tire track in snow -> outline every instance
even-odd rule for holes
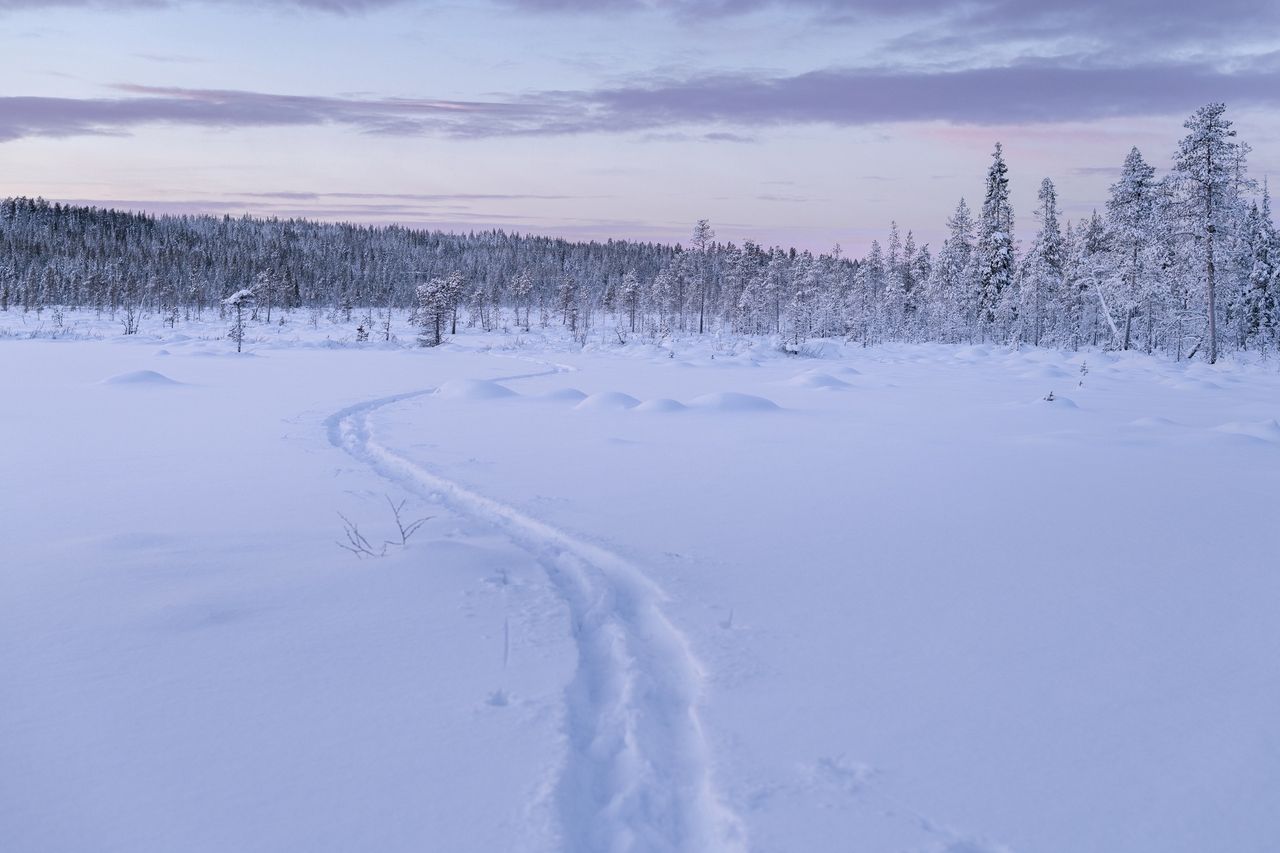
[[[618,556],[423,468],[377,440],[371,416],[383,407],[432,393],[433,388],[366,401],[338,412],[327,420],[330,441],[384,477],[425,498],[436,498],[457,513],[492,525],[537,559],[568,608],[578,654],[576,673],[565,691],[567,753],[554,795],[560,822],[559,849],[576,853],[646,853],[671,850],[692,853],[735,853],[746,848],[739,820],[722,804],[712,785],[709,751],[696,710],[704,677],[687,641],[660,610],[664,594],[647,576]],[[559,365],[549,370],[495,380],[509,381],[564,372]]]

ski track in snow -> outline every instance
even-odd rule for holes
[[[663,593],[647,576],[618,556],[421,467],[377,441],[371,417],[381,408],[432,393],[433,388],[371,400],[340,411],[327,420],[330,441],[386,478],[425,498],[438,500],[453,511],[497,528],[539,562],[568,609],[578,654],[576,673],[566,690],[565,727],[567,754],[553,795],[561,832],[556,848],[575,853],[643,853],[662,851],[733,853],[747,849],[739,819],[722,803],[712,784],[709,750],[696,711],[704,676],[686,640],[662,612]],[[566,372],[574,368],[556,364],[543,371],[503,377],[493,381],[506,382]]]

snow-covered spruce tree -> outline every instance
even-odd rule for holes
[[[0,267],[0,311],[8,311],[11,297],[14,287],[14,283],[16,279],[16,273],[12,261],[10,261]]]
[[[527,268],[521,268],[516,275],[511,283],[510,294],[513,301],[516,315],[516,323],[527,333],[530,329],[530,312],[534,290],[533,279]],[[523,310],[523,320],[520,318]]]
[[[987,177],[985,197],[980,222],[977,250],[979,283],[979,323],[981,336],[985,339],[989,331],[994,330],[997,338],[1007,331],[1010,299],[1014,284],[1013,212],[1009,198],[1009,182],[1001,143],[996,143]]]
[[[1269,192],[1264,192],[1263,206],[1253,205],[1246,220],[1245,237],[1249,252],[1249,275],[1235,311],[1238,317],[1238,344],[1243,348],[1252,344],[1265,351],[1277,343],[1277,320],[1277,285],[1280,281],[1280,247],[1270,213]]]
[[[492,330],[492,317],[490,295],[486,283],[482,281],[472,281],[465,295],[465,304],[467,309],[468,327],[474,328],[478,323],[483,330],[487,332]]]
[[[792,286],[792,260],[787,253],[777,247],[769,252],[769,259],[764,276],[762,293],[767,319],[767,324],[764,331],[780,335],[782,331],[782,310]]]
[[[891,221],[887,243],[886,276],[883,289],[879,294],[879,318],[881,323],[880,336],[889,339],[897,339],[900,334],[907,286],[905,278],[909,264],[906,258],[899,229],[896,221]],[[912,252],[915,245],[912,240]]]
[[[634,333],[637,329],[637,319],[642,305],[642,288],[638,278],[633,270],[629,270],[623,277],[619,289],[619,304],[621,309],[627,317],[629,331]]]
[[[676,296],[676,284],[675,277],[669,269],[664,266],[654,278],[651,285],[649,299],[654,315],[649,330],[659,338],[667,336],[674,330],[673,315]]]
[[[616,282],[613,276],[609,276],[606,282],[600,300],[600,304],[603,311],[607,316],[612,315],[616,327],[618,320],[618,313],[620,301],[619,290],[620,286],[620,282]]]
[[[571,333],[576,331],[577,327],[580,290],[577,280],[572,277],[567,277],[561,281],[557,291],[558,303],[558,309],[561,315],[562,325],[568,326]]]
[[[962,197],[947,223],[949,234],[942,244],[928,280],[927,312],[928,316],[927,335],[933,340],[955,342],[972,333],[978,302],[978,289],[972,276],[975,225],[966,202]]]
[[[914,335],[914,325],[920,278],[922,273],[921,259],[916,246],[913,232],[908,230],[899,250],[897,223],[891,223],[887,277],[883,300],[884,333],[889,339],[902,340],[911,339]]]
[[[228,309],[231,315],[231,325],[228,331],[228,338],[235,342],[237,353],[241,352],[245,334],[245,327],[248,311],[252,310],[254,302],[254,291],[248,287],[237,291],[223,301],[224,306]]]
[[[855,282],[855,293],[852,314],[856,318],[854,336],[865,346],[877,341],[876,317],[879,313],[888,276],[888,267],[883,250],[878,240],[873,239],[866,257],[859,266]]]
[[[816,307],[819,284],[817,268],[812,253],[804,252],[799,255],[795,268],[793,288],[786,312],[787,317],[788,337],[793,345],[798,345],[811,337],[816,315]]]
[[[915,251],[910,280],[910,288],[907,294],[905,305],[908,323],[908,331],[916,339],[927,339],[927,333],[924,326],[924,304],[927,297],[927,284],[931,277],[934,262],[929,243],[924,243]]]
[[[847,335],[848,321],[846,309],[850,294],[851,279],[846,266],[842,263],[843,250],[837,243],[829,254],[817,257],[817,294],[815,300],[815,321],[814,334],[819,337],[831,337]]]
[[[450,335],[457,335],[458,309],[463,299],[465,291],[465,281],[461,272],[455,270],[442,279],[441,291],[445,309],[448,313],[450,321]]]
[[[1105,341],[1109,349],[1119,345],[1120,334],[1101,284],[1110,270],[1111,258],[1105,221],[1095,209],[1078,230],[1072,269],[1069,277],[1077,288],[1073,298],[1074,320],[1073,349],[1085,344],[1093,346]]]
[[[1217,289],[1217,253],[1222,227],[1230,224],[1230,213],[1239,203],[1241,191],[1250,188],[1250,182],[1243,175],[1243,166],[1249,150],[1248,145],[1234,141],[1236,134],[1231,121],[1225,118],[1225,104],[1212,103],[1198,109],[1183,125],[1188,131],[1175,154],[1173,177],[1176,185],[1179,211],[1192,239],[1196,241],[1203,264],[1203,280],[1206,329],[1202,344],[1207,360],[1213,364],[1219,356]]]
[[[749,270],[742,290],[738,298],[737,313],[739,324],[737,331],[747,334],[761,334],[772,328],[771,318],[772,314],[771,309],[767,309],[768,300],[766,296],[766,274],[764,269],[758,266]]]
[[[1122,348],[1127,350],[1131,347],[1135,314],[1141,306],[1149,318],[1154,308],[1152,292],[1156,285],[1151,276],[1155,238],[1155,219],[1158,185],[1155,179],[1155,169],[1146,163],[1138,149],[1134,146],[1126,157],[1119,180],[1111,186],[1107,207],[1108,241],[1113,260],[1102,284],[1112,296],[1111,301],[1124,319]],[[1152,347],[1149,321],[1146,348],[1149,353]]]
[[[1158,182],[1155,209],[1153,216],[1152,276],[1155,286],[1152,291],[1153,317],[1149,321],[1152,346],[1164,349],[1174,360],[1181,360],[1186,351],[1188,331],[1203,326],[1203,314],[1196,310],[1201,288],[1196,246],[1180,231],[1183,225],[1173,179],[1168,176]]]
[[[1046,326],[1054,339],[1062,316],[1061,300],[1065,269],[1065,246],[1059,225],[1056,189],[1051,179],[1044,178],[1038,194],[1039,205],[1034,214],[1039,226],[1033,243],[1022,262],[1019,316],[1021,325],[1021,338],[1039,346],[1044,338]]]
[[[709,310],[717,318],[720,328],[736,333],[741,333],[743,321],[740,309],[741,298],[750,274],[748,251],[731,243],[725,246],[720,254],[717,273],[718,287],[713,305]],[[750,246],[749,240],[745,246]]]
[[[442,342],[443,331],[452,312],[450,301],[450,288],[446,278],[436,277],[417,286],[416,291],[417,302],[414,314],[414,318],[419,328],[418,342],[420,346],[427,347],[439,346]]]

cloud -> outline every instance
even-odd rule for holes
[[[604,88],[515,94],[498,101],[470,101],[424,98],[331,97],[130,85],[116,87],[119,96],[102,98],[0,97],[0,141],[36,136],[57,137],[92,134],[121,134],[149,124],[228,128],[337,125],[372,134],[479,138],[624,132],[662,138],[698,127],[707,140],[746,141],[735,129],[817,124],[844,127],[897,123],[936,122],[967,127],[1075,122],[1117,117],[1187,115],[1202,103],[1219,100],[1246,106],[1280,107],[1280,71],[1270,66],[1225,72],[1203,63],[1165,63],[1126,68],[1078,67],[1041,62],[1024,62],[1004,67],[947,71],[910,71],[875,69],[829,69],[788,76],[730,73],[638,81]]]
[[[259,8],[270,7],[286,9],[299,9],[344,14],[365,13],[412,2],[412,0],[0,0],[0,12],[32,9],[41,10],[55,7],[92,9],[107,11],[132,11],[170,8],[187,5],[194,5],[198,2],[210,5],[252,5]]]
[[[1259,34],[1280,25],[1280,5],[1266,0],[1215,0],[1211,9],[1199,0],[976,0],[676,0],[488,0],[492,7],[535,15],[567,16],[611,21],[626,13],[674,18],[684,24],[715,24],[725,19],[768,12],[817,27],[859,27],[871,23],[887,23],[909,30],[895,45],[917,49],[944,48],[980,55],[977,42],[1001,45],[1018,38],[1054,42],[1073,39],[1100,53],[1123,51],[1123,56],[1160,56],[1160,49],[1179,45],[1203,52],[1212,43],[1232,39],[1256,42]],[[440,8],[445,0],[0,0],[0,12],[68,7],[115,11],[133,11],[203,5],[285,9],[337,14],[362,14],[397,8]]]
[[[1257,33],[1260,26],[1280,20],[1280,9],[1262,0],[1216,0],[1210,12],[1201,0],[1066,0],[1054,4],[1039,0],[970,0],[961,4],[951,0],[489,0],[493,5],[533,14],[608,18],[624,13],[667,15],[693,22],[707,22],[771,11],[806,16],[823,25],[857,25],[872,19],[912,23],[946,21],[950,37],[964,39],[979,31],[1007,34],[1058,34],[1073,29],[1105,38],[1120,31],[1156,39],[1189,36],[1203,38],[1210,33],[1228,31]],[[372,12],[395,7],[429,7],[442,5],[442,0],[0,0],[0,12],[61,6],[125,11],[198,5],[246,5],[347,14]]]
[[[885,23],[909,30],[896,45],[900,47],[947,47],[971,55],[981,55],[979,42],[1000,46],[1017,39],[1060,43],[1070,38],[1100,53],[1123,51],[1123,56],[1161,56],[1160,48],[1179,44],[1200,52],[1208,49],[1209,43],[1232,39],[1256,42],[1259,33],[1280,25],[1280,4],[1263,0],[1215,0],[1211,8],[1199,0],[965,0],[717,0],[495,0],[505,6],[527,13],[606,17],[623,12],[665,14],[694,25],[760,13],[784,14],[791,20],[815,26],[859,28],[869,24]]]
[[[846,126],[903,122],[940,121],[960,124],[1051,123],[1121,116],[1189,113],[1202,102],[1221,100],[1250,105],[1274,105],[1280,102],[1280,73],[1270,70],[1223,73],[1203,64],[1174,63],[1126,68],[1069,67],[1037,62],[1026,62],[1004,67],[935,72],[870,69],[831,69],[778,78],[738,74],[711,75],[596,90],[580,97],[586,110],[583,125],[599,128],[644,127],[717,122],[741,126],[818,123]]]
[[[124,96],[103,98],[0,97],[0,141],[33,136],[57,137],[122,134],[140,126],[157,124],[225,128],[345,125],[364,132],[388,134],[456,133],[485,117],[491,127],[512,128],[531,118],[546,121],[546,111],[515,103],[411,99],[350,98],[285,95],[235,90],[211,90],[125,85],[116,87]]]

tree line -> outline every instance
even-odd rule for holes
[[[1239,141],[1221,103],[1196,110],[1164,176],[1135,147],[1125,157],[1104,209],[1076,222],[1063,222],[1056,187],[1049,177],[1040,182],[1032,238],[1025,246],[1016,241],[1005,151],[996,143],[979,209],[961,199],[947,222],[947,235],[936,252],[893,224],[884,243],[874,240],[864,258],[846,258],[838,246],[828,254],[717,241],[708,221],[698,221],[686,246],[622,240],[578,242],[491,230],[468,234],[248,217],[156,216],[14,198],[0,202],[0,310],[51,311],[90,309],[119,318],[126,333],[134,332],[142,315],[157,315],[170,325],[235,309],[243,336],[243,311],[252,296],[252,321],[268,323],[300,310],[355,324],[358,339],[391,334],[392,314],[411,310],[429,346],[456,332],[459,323],[491,329],[560,325],[579,338],[604,325],[619,339],[714,333],[777,336],[787,347],[825,336],[869,343],[885,341],[981,342],[1142,350],[1215,361],[1224,350],[1274,350],[1280,341],[1280,249],[1267,190],[1247,173],[1248,144]]]

